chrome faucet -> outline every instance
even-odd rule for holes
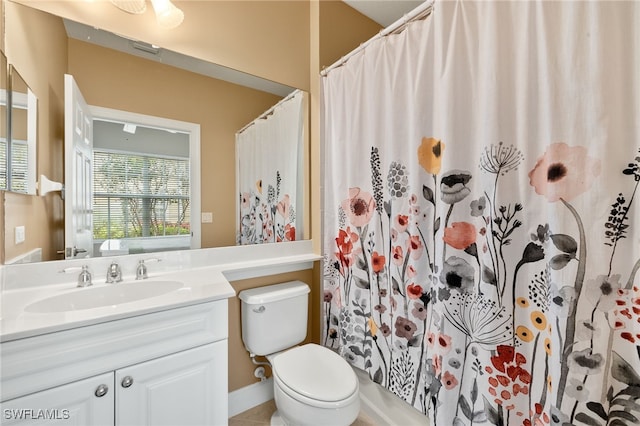
[[[120,266],[114,261],[115,262],[112,262],[108,269],[106,278],[106,282],[109,283],[117,283],[122,281],[122,274]]]
[[[147,269],[147,267],[145,264],[145,259],[140,259],[136,269],[136,280],[148,279]],[[153,262],[159,262],[162,260],[159,258],[149,258],[151,259],[146,259],[146,261]]]
[[[136,280],[148,279],[147,271],[147,267],[144,263],[144,259],[140,259],[136,269]]]
[[[84,287],[91,286],[92,284],[92,277],[87,265],[83,265],[80,273],[78,277],[77,286],[78,287]]]

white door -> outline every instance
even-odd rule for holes
[[[93,253],[92,204],[93,203],[92,176],[93,124],[93,118],[89,108],[72,75],[65,74],[65,258],[91,257]]]
[[[227,363],[227,341],[224,340],[115,371],[115,384],[117,388],[116,403],[116,422],[117,426],[152,425],[156,426],[223,425],[228,423],[227,395],[227,372],[225,367]]]
[[[98,376],[76,382],[1,403],[2,425],[54,425],[77,426],[114,426],[114,373],[107,373]]]

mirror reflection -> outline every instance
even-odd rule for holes
[[[94,138],[101,126],[118,125],[120,136],[111,138],[106,147],[99,141],[92,155],[93,184],[85,180],[73,183],[84,196],[89,190],[93,199],[91,219],[64,225],[63,238],[58,234],[58,253],[43,253],[42,260],[54,260],[81,246],[69,242],[68,234],[91,226],[93,240],[86,251],[72,254],[98,256],[174,249],[236,245],[238,191],[233,183],[236,176],[236,133],[296,89],[245,74],[233,73],[234,77],[225,79],[210,77],[211,71],[218,66],[124,38],[17,4],[12,6],[20,9],[20,16],[24,21],[32,12],[40,20],[47,18],[57,29],[47,40],[59,40],[67,57],[63,72],[46,76],[47,81],[59,85],[65,73],[73,76],[90,110],[97,117],[79,127],[91,127]],[[165,143],[160,135],[186,135],[177,123],[199,127],[199,151],[167,152],[167,147],[176,148],[181,142]],[[42,202],[52,205],[53,211],[70,202],[69,182],[55,165],[48,178],[65,183],[65,201],[61,202],[61,193],[48,193]],[[152,124],[103,116],[106,110],[163,120],[168,124]],[[127,127],[151,134],[143,148],[123,129]],[[197,168],[199,183],[194,187],[193,178],[187,183],[184,177]],[[12,227],[19,224],[16,220],[5,221],[5,235],[12,235]],[[70,114],[48,111],[46,116],[66,120]],[[9,261],[12,242],[5,238],[5,250]],[[62,153],[67,165],[73,162],[66,147]],[[148,242],[155,237],[169,241],[166,245],[157,246],[158,241]],[[116,163],[122,169],[127,176],[116,175]],[[117,40],[118,46],[105,46],[109,39]],[[12,206],[7,202],[6,215],[12,217]],[[98,164],[98,155],[111,157]],[[12,37],[11,28],[7,26],[7,41]],[[168,64],[176,57],[182,64]],[[148,167],[134,168],[146,162]],[[172,162],[184,161],[181,167]],[[64,222],[58,213],[57,223]],[[297,214],[302,218],[302,206]],[[193,63],[198,64],[194,72]],[[107,182],[102,178],[109,175]]]
[[[9,92],[11,107],[9,113],[10,127],[9,141],[7,151],[8,179],[6,188],[10,191],[29,194],[35,194],[35,169],[37,126],[37,99],[25,81],[15,67],[9,64]]]
[[[7,59],[3,52],[0,52],[0,189],[7,189],[7,160],[8,138],[8,110],[7,106],[8,98],[8,64]]]

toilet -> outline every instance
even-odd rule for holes
[[[277,408],[271,419],[271,425],[324,425],[339,426],[352,424],[358,416],[360,408],[359,387],[356,374],[348,363],[331,349],[315,344],[296,346],[306,338],[309,286],[299,280],[240,291],[239,296],[241,303],[241,325],[243,342],[252,359],[256,356],[265,356],[272,367],[275,403]]]

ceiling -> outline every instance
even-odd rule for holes
[[[342,0],[347,4],[361,13],[384,27],[389,26],[404,15],[420,5],[424,1],[408,0]]]

